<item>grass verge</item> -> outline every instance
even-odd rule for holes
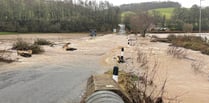
[[[170,35],[168,37],[169,42],[173,45],[171,46],[182,47],[183,47],[187,49],[191,49],[196,51],[200,51],[201,53],[209,55],[209,43],[206,41],[208,40],[201,37],[193,36],[185,36],[187,35],[182,36]]]
[[[124,91],[128,94],[131,99],[132,103],[163,103],[163,101],[162,97],[156,96],[154,96],[152,92],[149,92],[150,87],[154,86],[153,85],[152,80],[148,80],[147,75],[142,76],[138,76],[132,73],[128,73],[124,71],[119,71],[119,80],[118,82],[120,86],[123,90]],[[112,72],[110,71],[109,71],[104,74],[112,75]]]
[[[15,34],[19,34],[16,32],[0,32],[0,35],[6,35]]]

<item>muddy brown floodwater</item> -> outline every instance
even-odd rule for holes
[[[15,53],[13,53],[13,58],[17,58],[19,61],[9,64],[0,64],[0,103],[79,103],[80,100],[85,88],[87,79],[93,74],[99,74],[104,72],[112,68],[104,63],[103,58],[105,58],[107,53],[114,48],[118,47],[118,45],[125,45],[125,43],[121,43],[120,38],[125,40],[126,36],[121,36],[109,35],[97,37],[93,39],[87,36],[89,34],[28,34],[30,35],[25,34],[23,35],[4,35],[0,36],[0,49],[9,49],[12,47],[12,43],[18,38],[22,38],[29,42],[38,38],[44,38],[53,42],[57,45],[53,46],[55,47],[43,46],[45,53],[38,55],[34,55],[30,58],[24,58],[16,55],[16,51],[10,50]],[[70,46],[78,49],[75,51],[65,51],[62,47],[64,44],[70,42],[72,42]]]
[[[153,64],[155,63],[152,63],[157,61],[157,73],[154,82],[159,86],[157,87],[161,87],[167,78],[167,82],[165,86],[165,91],[164,96],[166,100],[171,102],[172,103],[203,103],[208,103],[209,99],[209,57],[208,55],[204,55],[197,51],[194,51],[186,49],[186,57],[181,59],[175,58],[172,56],[167,54],[167,51],[169,47],[169,44],[167,43],[154,42],[150,42],[150,38],[140,38],[139,41],[139,47],[141,51],[146,53],[150,62],[149,63]],[[195,63],[199,66],[199,70],[195,70],[191,65]],[[158,33],[158,36],[166,36],[163,34],[159,35]]]
[[[20,34],[16,35],[0,35],[0,49],[10,49],[16,38],[23,38],[29,42],[31,42],[38,38],[44,38],[53,42],[57,45],[53,46],[55,47],[43,46],[46,52],[39,55],[33,55],[32,58],[24,58],[16,55],[16,51],[12,51],[14,56],[19,61],[9,64],[0,63],[0,103],[78,103],[80,100],[83,92],[85,88],[88,77],[93,74],[99,74],[111,69],[116,64],[113,58],[118,55],[120,55],[120,48],[125,46],[125,58],[133,56],[131,51],[135,50],[134,47],[128,47],[127,42],[127,36],[111,34],[97,37],[93,39],[87,36],[89,34]],[[174,58],[166,53],[169,44],[165,43],[153,43],[149,42],[149,38],[139,38],[139,47],[141,51],[148,53],[150,61],[158,60],[158,70],[156,78],[154,82],[160,86],[167,77],[167,81],[165,91],[165,97],[168,99],[176,98],[180,103],[208,103],[209,99],[209,56],[204,55],[197,51],[187,50],[187,58],[181,59]],[[70,46],[78,49],[75,51],[66,51],[62,49],[63,44],[71,42]],[[202,66],[199,71],[195,71],[190,65],[195,62],[201,62]],[[120,69],[126,69],[125,67]]]

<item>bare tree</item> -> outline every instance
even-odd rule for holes
[[[130,22],[131,30],[136,33],[139,32],[142,34],[142,37],[145,37],[145,35],[147,31],[147,30],[149,27],[151,23],[152,25],[153,19],[152,17],[147,14],[149,13],[141,13],[136,16],[134,16],[132,17]]]
[[[183,31],[189,33],[193,32],[193,25],[188,23],[184,23],[183,27]]]

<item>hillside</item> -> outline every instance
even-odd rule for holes
[[[182,6],[177,2],[173,2],[169,1],[167,2],[149,2],[139,3],[125,4],[120,6],[121,11],[132,11],[136,12],[141,11],[145,11],[161,8],[178,8]]]
[[[163,16],[165,15],[166,19],[170,19],[172,15],[175,8],[171,7],[169,8],[161,8],[149,10],[148,12],[151,13],[154,11],[161,13],[159,14]]]
[[[126,18],[137,14],[135,12],[127,11],[126,12],[122,12],[121,15],[121,21],[124,22]]]

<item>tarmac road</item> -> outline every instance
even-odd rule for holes
[[[94,64],[95,60],[88,59],[88,61],[84,60],[85,61],[75,61],[74,63],[70,63],[52,64],[45,64],[25,66],[22,68],[14,68],[15,70],[4,72],[0,74],[0,103],[78,103],[80,100],[85,87],[87,78],[92,74],[98,73],[102,73],[104,69],[97,69],[101,67],[97,64],[99,63],[95,63]]]
[[[78,50],[70,52],[62,50],[62,45],[55,45],[55,47],[44,47],[46,52],[43,54],[37,55],[33,55],[32,58],[23,58],[19,59],[19,62],[4,65],[0,64],[0,103],[79,103],[82,95],[85,89],[87,80],[92,74],[96,74],[103,73],[109,69],[113,68],[111,66],[101,65],[105,56],[106,58],[106,53],[111,52],[114,50],[120,51],[121,50],[117,47],[126,44],[126,36],[105,35],[105,36],[98,37],[95,39],[90,39],[85,37],[80,39],[60,39],[59,42],[66,43],[70,41],[72,43],[72,47],[76,47]],[[7,45],[11,45],[10,41],[5,40],[0,46],[3,47],[7,44]],[[63,38],[72,38],[64,34]],[[57,37],[62,37],[61,35],[57,35]],[[29,35],[23,35],[24,37]],[[7,38],[6,36],[2,39]]]

